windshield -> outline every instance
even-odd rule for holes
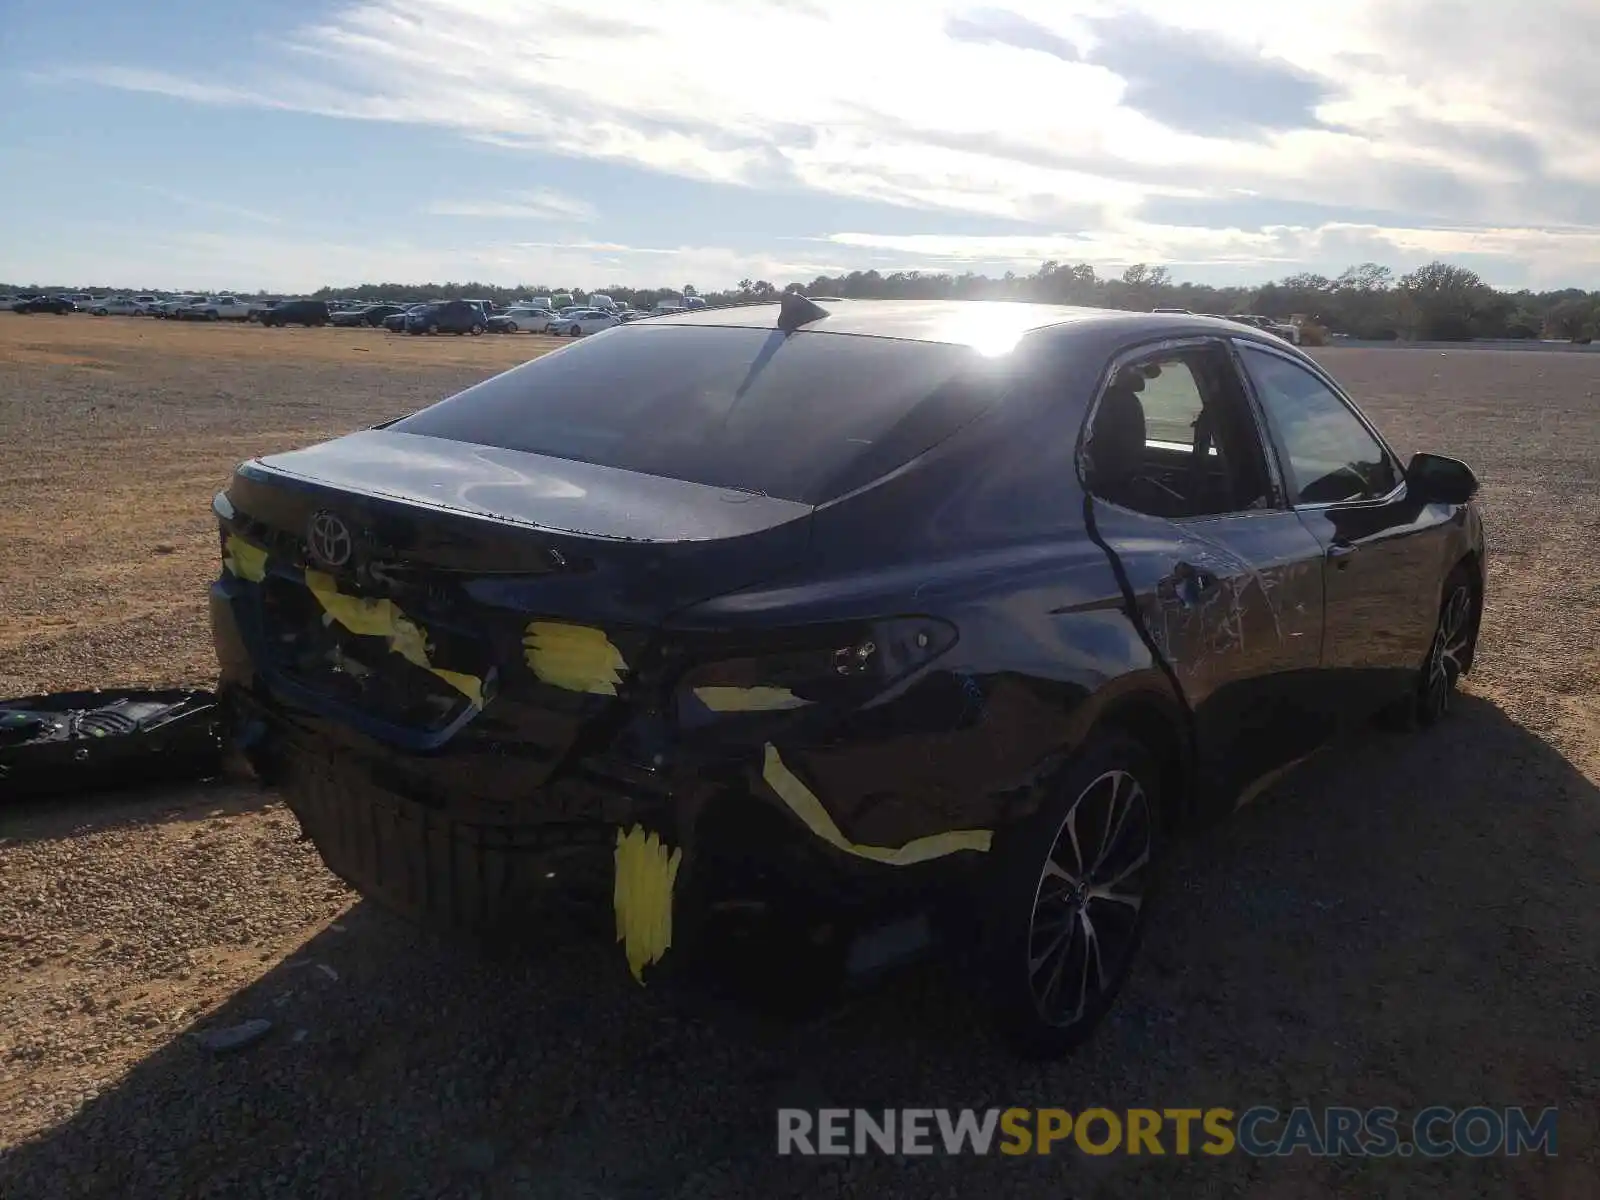
[[[807,332],[787,336],[770,329],[631,325],[537,358],[388,427],[401,432],[530,452],[816,504],[873,481],[931,447],[990,406],[999,393],[997,360],[983,360],[967,346]]]

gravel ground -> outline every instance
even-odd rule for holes
[[[965,1196],[1519,1196],[1575,1200],[1600,1195],[1600,787],[1600,590],[1591,553],[1600,525],[1600,356],[1384,349],[1320,352],[1403,448],[1457,453],[1480,468],[1494,565],[1480,663],[1457,714],[1429,735],[1360,737],[1316,758],[1226,824],[1181,846],[1167,904],[1119,1007],[1071,1061],[1043,1068],[1015,1064],[937,967],[918,970],[811,1022],[688,1006],[632,984],[605,938],[558,928],[495,957],[437,941],[362,903],[327,874],[272,796],[235,784],[5,811],[0,838],[0,1196]],[[367,331],[269,331],[4,315],[0,331],[0,696],[93,683],[207,683],[211,673],[201,597],[216,557],[206,504],[238,457],[315,439],[415,407],[540,349],[540,339],[406,340]],[[773,1155],[775,1106],[1034,1106],[1467,1105],[1560,1105],[1559,1158],[1411,1160],[1052,1158],[798,1162]],[[270,1020],[265,1037],[229,1055],[209,1053],[189,1033]]]

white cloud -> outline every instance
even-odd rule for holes
[[[842,233],[832,239],[838,249],[983,261],[1056,249],[1045,257],[1275,265],[1349,242],[1411,252],[1475,254],[1599,269],[1600,77],[1589,60],[1600,39],[1600,6],[1592,0],[1542,0],[1518,7],[1436,0],[1357,0],[1313,10],[1273,0],[987,0],[938,4],[930,0],[609,0],[601,7],[579,0],[359,0],[297,30],[263,60],[220,65],[214,78],[183,78],[143,64],[81,69],[77,77],[206,103],[292,108],[347,118],[445,127],[502,146],[635,164],[681,176],[1015,220],[1070,232],[967,244]],[[1300,121],[1266,120],[1261,130],[1203,129],[1202,112],[1220,98],[1193,84],[1194,121],[1144,103],[1151,85],[1095,61],[1115,48],[1118,20],[1181,32],[1162,52],[1236,63],[1236,84],[1281,79],[1283,96],[1319,95]],[[559,219],[540,195],[444,200],[430,211],[449,216]],[[1396,214],[1391,227],[1323,218],[1262,227],[1262,206],[1275,202]],[[1215,200],[1214,228],[1164,224],[1150,214],[1169,199]],[[998,36],[951,35],[986,9]],[[1227,201],[1257,200],[1252,221],[1232,215]],[[1189,80],[1176,59],[1165,85]]]
[[[599,214],[593,205],[586,201],[546,189],[513,193],[499,200],[482,198],[434,201],[424,210],[431,215],[472,218],[515,219],[530,219],[557,222],[587,222],[595,220]]]

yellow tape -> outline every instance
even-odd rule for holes
[[[873,861],[894,866],[907,866],[962,851],[987,852],[991,847],[993,835],[992,830],[958,830],[917,838],[895,849],[851,843],[842,833],[818,798],[786,767],[774,746],[769,743],[765,746],[764,780],[795,814],[818,837],[844,852]]]
[[[693,689],[695,696],[712,711],[725,713],[779,711],[806,706],[813,702],[794,695],[789,689],[772,687],[705,686]]]
[[[485,704],[482,682],[478,677],[433,667],[428,656],[426,633],[389,599],[371,599],[349,596],[339,592],[336,581],[324,572],[306,570],[305,584],[327,613],[349,632],[362,636],[382,637],[387,640],[390,649],[415,665],[430,672],[466,696],[475,707],[482,708]]]
[[[617,941],[623,944],[630,971],[640,984],[644,967],[662,960],[672,943],[673,889],[682,858],[682,848],[669,851],[658,835],[637,825],[625,833],[618,828],[614,860],[614,905]]]
[[[223,565],[232,575],[251,582],[261,582],[264,578],[268,551],[236,536],[231,534],[226,538]]]
[[[600,629],[557,622],[534,621],[527,626],[524,639],[526,661],[540,679],[567,690],[613,696],[628,667],[620,652]]]

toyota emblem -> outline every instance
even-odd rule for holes
[[[349,527],[338,516],[322,510],[311,518],[308,535],[309,548],[313,557],[326,566],[335,568],[343,566],[351,559],[353,548],[353,540]]]

